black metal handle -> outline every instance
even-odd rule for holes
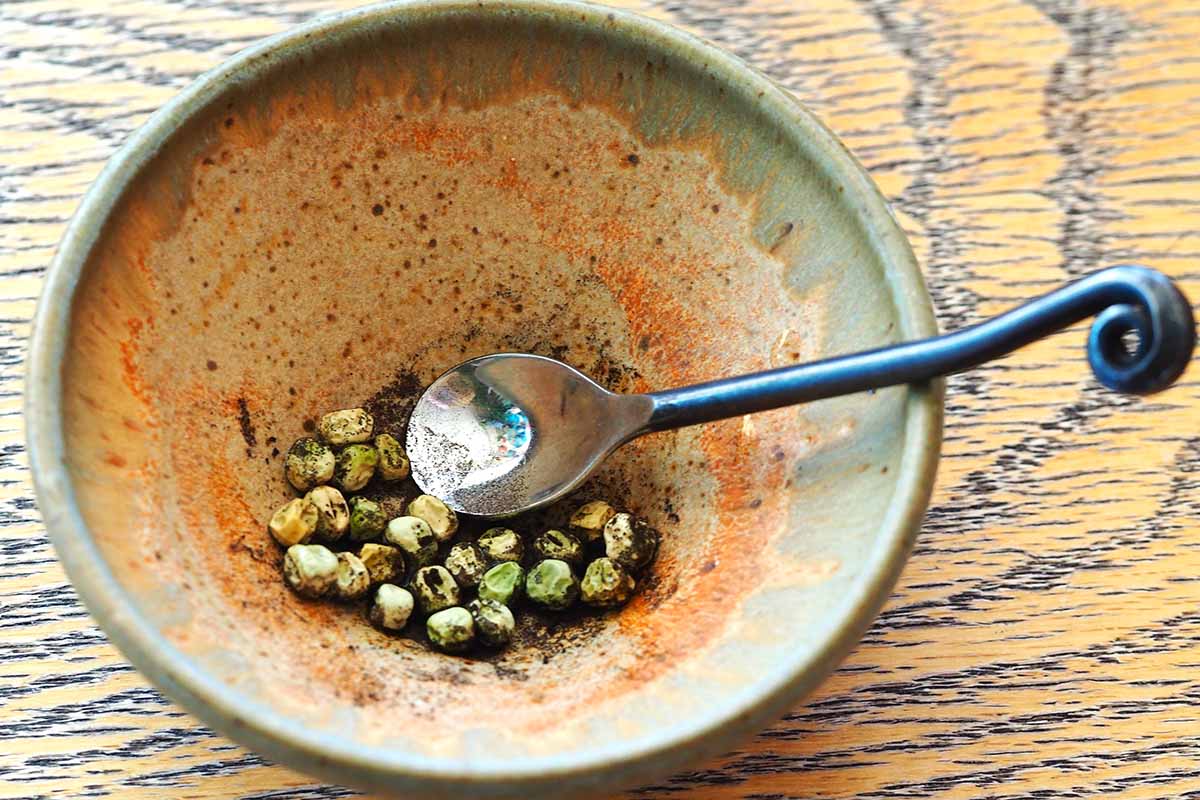
[[[1004,355],[1095,314],[1087,345],[1089,362],[1097,379],[1108,388],[1130,394],[1150,394],[1166,388],[1180,376],[1191,359],[1196,337],[1195,324],[1188,301],[1167,276],[1146,267],[1131,265],[1106,268],[985,322],[941,336],[770,371],[649,394],[654,404],[647,430],[663,430],[897,384],[923,381],[965,370]],[[1131,332],[1137,336],[1136,348],[1130,349],[1124,338]]]

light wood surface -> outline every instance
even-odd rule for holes
[[[694,798],[1200,798],[1200,369],[1165,395],[1139,401],[1106,393],[1089,377],[1080,327],[950,383],[946,444],[935,496],[914,556],[884,613],[843,667],[812,698],[735,753],[630,796]],[[708,37],[752,62],[800,96],[845,140],[889,196],[926,272],[944,330],[971,323],[1093,268],[1135,259],[1169,272],[1197,299],[1200,293],[1200,6],[1190,0],[707,0],[685,4],[656,0],[628,5]],[[146,684],[99,632],[67,584],[38,519],[28,478],[20,411],[24,344],[44,268],[79,197],[115,148],[144,118],[200,72],[258,38],[349,3],[296,0],[71,0],[0,0],[0,798],[329,798],[355,795],[274,766],[205,729]]]

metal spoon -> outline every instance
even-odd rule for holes
[[[640,435],[896,384],[924,381],[967,370],[1095,314],[1087,346],[1089,361],[1097,379],[1108,388],[1124,393],[1149,394],[1166,388],[1178,378],[1190,360],[1195,342],[1195,326],[1189,302],[1167,277],[1156,271],[1135,265],[1104,269],[983,323],[950,334],[779,369],[648,394],[612,394],[575,369],[551,358],[507,352],[471,359],[444,373],[423,392],[411,415],[406,441],[414,478],[423,491],[438,496],[457,512],[500,518],[550,503],[578,487],[616,448]]]

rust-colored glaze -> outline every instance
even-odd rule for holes
[[[876,318],[889,303],[867,254],[839,261],[844,245],[800,216],[835,201],[832,188],[816,180],[794,220],[766,220],[770,186],[734,174],[733,160],[756,143],[730,141],[715,117],[688,121],[688,97],[712,87],[584,36],[570,48],[583,77],[565,87],[566,47],[546,38],[499,47],[480,27],[463,26],[452,49],[376,41],[348,56],[311,57],[305,66],[230,91],[225,101],[186,126],[134,184],[95,253],[78,301],[66,365],[68,444],[87,520],[120,579],[144,601],[171,641],[225,678],[285,713],[373,745],[399,740],[433,756],[459,753],[463,730],[501,731],[514,752],[547,753],[584,745],[589,724],[686,671],[718,670],[704,659],[734,634],[761,641],[778,634],[770,623],[743,615],[742,603],[764,587],[821,582],[840,569],[840,559],[805,553],[796,510],[821,496],[819,484],[795,479],[802,461],[853,437],[861,406],[781,411],[640,440],[615,455],[584,494],[606,495],[649,519],[664,535],[654,574],[627,609],[568,625],[531,617],[509,650],[481,661],[451,658],[371,629],[357,608],[301,600],[288,592],[277,573],[280,554],[264,528],[271,511],[293,494],[282,476],[282,452],[326,410],[371,402],[395,428],[418,387],[464,357],[517,349],[561,357],[618,391],[665,387],[812,358],[873,333],[839,334],[854,312],[826,304],[831,283],[857,286]],[[486,63],[504,63],[512,81],[479,85],[462,79],[466,52]],[[629,110],[652,95],[665,97],[651,122]],[[832,461],[822,481],[850,474]],[[895,423],[895,403],[877,414]]]

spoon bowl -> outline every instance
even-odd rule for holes
[[[653,404],[646,395],[620,395],[606,390],[579,371],[555,359],[529,354],[509,353],[474,358],[447,371],[429,386],[414,408],[408,427],[407,444],[415,481],[426,492],[442,498],[453,510],[488,517],[505,517],[545,505],[577,488],[607,456],[648,423]]]

